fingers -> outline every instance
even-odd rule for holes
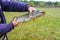
[[[30,8],[28,9],[30,14],[32,13],[32,7],[28,7]]]
[[[17,18],[15,16],[14,19],[12,23],[13,23],[14,27],[18,25]]]
[[[13,21],[16,21],[16,17],[15,17]]]
[[[30,14],[32,14],[32,11],[37,9],[33,8],[35,7],[29,7],[28,9]]]

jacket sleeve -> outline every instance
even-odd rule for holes
[[[17,12],[28,11],[28,8],[31,6],[28,4],[23,2],[19,2],[11,1],[3,1],[2,4],[2,9],[5,11],[12,11]]]
[[[3,12],[1,8],[1,4],[0,7],[0,24],[1,22],[0,27],[0,34],[4,34],[11,31],[14,27],[13,23],[6,24],[5,22],[5,18]]]
[[[8,23],[10,24],[0,24],[0,33],[3,34],[4,34],[11,31],[14,27],[12,23]]]

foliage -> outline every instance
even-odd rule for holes
[[[44,7],[45,6],[45,2],[41,1],[40,4],[41,7]]]
[[[32,2],[29,2],[30,6],[34,6],[35,5],[34,2],[30,1]]]

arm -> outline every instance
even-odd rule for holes
[[[30,5],[26,3],[20,2],[7,1],[3,1],[1,5],[2,5],[2,9],[5,11],[11,11],[18,12],[29,11],[30,15],[31,14],[33,10],[37,10],[33,7],[30,7]]]
[[[0,33],[3,34],[4,34],[11,31],[16,25],[17,27],[18,21],[17,23],[16,18],[11,22],[13,23],[10,23],[6,24],[5,22],[5,18],[3,12],[1,8],[1,5],[0,7],[0,22],[2,22],[0,25]]]
[[[8,23],[10,24],[0,24],[0,33],[3,34],[4,34],[11,31],[14,27],[12,23]]]
[[[12,30],[13,26],[13,24],[11,23],[7,24],[3,24],[4,23],[6,22],[3,12],[1,8],[1,4],[0,6],[0,21],[2,24],[1,24],[0,25],[0,33],[4,34]]]
[[[3,34],[4,34],[12,30],[13,26],[13,24],[11,23],[7,24],[4,22],[6,22],[3,12],[1,8],[1,4],[0,7],[0,23],[1,21],[0,28],[0,33]],[[3,25],[3,23],[4,23],[4,24]]]
[[[14,30],[14,26],[15,28],[18,24],[18,21],[17,23],[16,18],[14,18],[14,19],[11,23],[5,24],[7,23],[1,24],[0,25],[0,33],[3,34],[10,32],[13,28]]]
[[[30,7],[27,3],[19,2],[7,1],[3,1],[1,5],[2,5],[2,9],[5,11],[16,11],[20,12],[24,11],[28,11],[29,6]]]
[[[11,23],[5,24],[7,23],[1,24],[0,25],[0,33],[3,34],[10,32],[13,28],[14,30],[14,26],[15,28],[18,24],[18,21],[17,23],[16,18],[14,18],[14,19]]]

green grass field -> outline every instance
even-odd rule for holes
[[[60,8],[36,8],[39,10],[45,11],[47,13],[45,15],[36,19],[34,23],[32,20],[26,23],[20,23],[16,28],[15,27],[13,31],[12,29],[12,31],[8,33],[8,36],[9,40],[60,40]],[[6,20],[7,18],[7,23],[8,23],[12,20],[14,16],[19,16],[25,14],[25,12],[5,12]]]

